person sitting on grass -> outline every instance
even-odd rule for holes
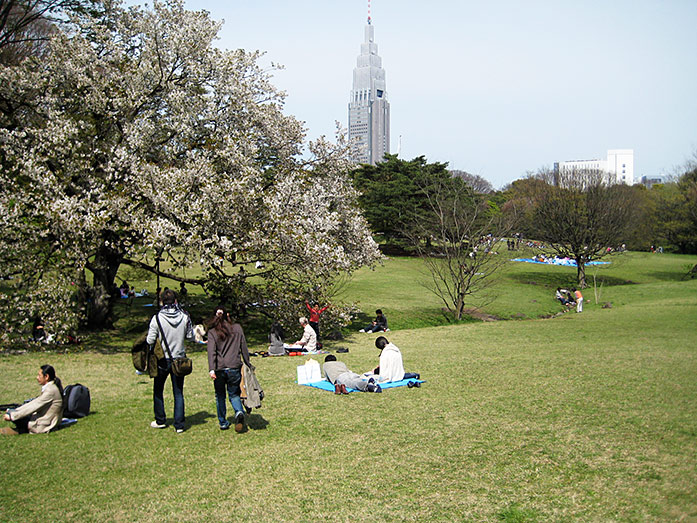
[[[300,340],[296,341],[294,345],[297,345],[305,348],[308,352],[312,352],[316,351],[317,345],[317,336],[313,328],[309,324],[308,320],[304,317],[300,317],[299,322],[303,329],[304,330],[302,338]]]
[[[556,290],[555,295],[555,299],[557,299],[563,306],[567,306],[568,307],[572,302],[567,298],[569,291],[565,289],[562,289],[558,287]]]
[[[330,354],[325,357],[323,368],[323,372],[328,381],[335,385],[335,394],[348,394],[347,388],[356,389],[363,392],[381,393],[382,389],[373,378],[366,379],[356,373],[349,370],[345,363],[337,361],[336,356]]]
[[[269,353],[274,356],[281,355],[285,355],[284,343],[285,335],[284,330],[279,322],[273,322],[269,335]]]
[[[374,369],[372,374],[376,376],[379,383],[397,382],[406,379],[420,379],[419,373],[406,373],[404,370],[401,351],[397,346],[387,340],[384,336],[380,336],[375,341],[375,346],[381,350],[379,361],[379,366]]]
[[[63,391],[61,380],[56,376],[54,368],[50,365],[42,365],[39,370],[36,379],[42,387],[40,396],[14,409],[10,409],[4,414],[4,419],[15,423],[15,429],[4,427],[0,429],[0,433],[7,435],[15,435],[25,433],[47,433],[60,424],[63,412]]]
[[[359,331],[360,332],[374,333],[375,332],[385,332],[389,330],[386,316],[383,313],[381,309],[376,309],[376,317],[374,321],[370,325]]]

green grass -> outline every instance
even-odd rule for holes
[[[683,266],[696,258],[632,254],[604,272],[603,302],[612,302],[611,309],[601,309],[587,289],[584,314],[569,313],[557,318],[401,328],[437,320],[439,304],[413,283],[416,260],[394,259],[375,271],[360,273],[346,289],[346,296],[359,299],[366,310],[383,307],[395,329],[388,337],[402,349],[407,370],[420,372],[427,381],[420,389],[394,388],[383,393],[340,396],[294,384],[295,368],[304,358],[255,358],[258,376],[267,394],[263,407],[252,414],[248,433],[219,432],[204,352],[193,353],[194,371],[185,384],[188,430],[183,434],[152,430],[151,380],[134,374],[128,353],[34,353],[0,356],[0,401],[7,402],[36,395],[38,388],[33,378],[40,363],[53,363],[65,383],[83,382],[92,389],[93,413],[70,428],[46,435],[1,438],[0,521],[235,521],[239,520],[480,521],[668,521],[697,519],[697,346],[694,325],[697,318],[697,280],[681,281]],[[570,269],[516,264],[505,270],[498,299],[488,309],[504,318],[520,312],[531,318],[559,310],[550,290],[574,275]],[[375,335],[354,335],[340,343],[351,351],[341,356],[353,370],[366,371],[376,363]],[[171,393],[166,391],[167,412],[171,414]]]

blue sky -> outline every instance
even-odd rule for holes
[[[385,69],[391,110],[392,152],[396,154],[400,134],[402,159],[423,155],[430,161],[448,162],[450,167],[481,175],[498,187],[560,160],[604,158],[608,148],[632,148],[635,152],[635,176],[671,173],[697,150],[697,0],[529,0],[449,1],[373,0],[371,6],[376,42]],[[283,64],[286,69],[275,73],[275,84],[288,93],[286,111],[305,122],[309,137],[334,134],[336,120],[347,126],[347,107],[353,72],[367,17],[367,0],[186,0],[187,9],[206,9],[214,19],[226,21],[220,33],[219,47],[266,50],[265,60]]]

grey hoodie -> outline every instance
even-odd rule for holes
[[[163,307],[158,314],[163,331],[173,358],[183,357],[187,354],[185,352],[184,339],[194,339],[194,333],[189,315],[185,312],[177,305]],[[147,337],[147,343],[152,345],[160,335],[156,316],[152,316]],[[167,352],[163,342],[162,349],[167,357]]]

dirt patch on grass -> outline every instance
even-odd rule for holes
[[[468,315],[476,319],[487,322],[498,321],[502,318],[497,317],[497,316],[481,312],[477,309],[473,308],[465,308],[463,312]]]

